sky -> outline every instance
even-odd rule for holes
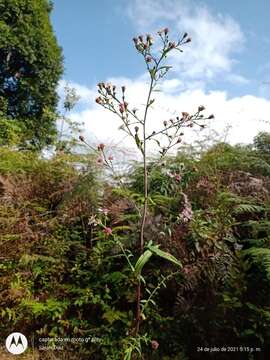
[[[126,139],[119,129],[119,121],[95,103],[97,92],[96,84],[101,81],[111,82],[119,86],[125,85],[127,89],[126,94],[131,105],[139,109],[145,104],[148,80],[147,74],[143,60],[134,47],[132,38],[140,34],[150,33],[154,35],[160,28],[169,27],[171,39],[178,39],[186,31],[193,41],[186,45],[183,53],[176,53],[167,60],[172,67],[171,72],[160,86],[161,92],[156,95],[156,104],[151,111],[148,122],[149,130],[158,128],[165,120],[182,111],[194,112],[199,105],[204,105],[208,114],[215,114],[215,119],[207,122],[207,130],[197,136],[204,136],[212,131],[217,131],[221,138],[233,143],[249,143],[259,131],[270,131],[270,28],[269,24],[270,4],[269,0],[142,0],[54,0],[54,9],[51,16],[52,23],[59,43],[63,49],[65,72],[59,84],[59,92],[62,96],[64,84],[68,83],[75,88],[81,99],[70,115],[71,119],[84,122],[84,135],[92,141],[132,146],[131,140]],[[187,142],[193,141],[195,134],[186,134]]]

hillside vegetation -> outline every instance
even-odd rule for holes
[[[53,352],[57,359],[121,359],[125,348],[132,339],[129,333],[132,324],[135,302],[134,285],[127,260],[122,251],[121,243],[132,264],[137,254],[136,243],[139,225],[136,207],[143,201],[142,169],[139,165],[131,171],[123,188],[106,182],[93,157],[59,154],[47,161],[33,153],[0,148],[0,236],[1,254],[0,303],[1,311],[0,332],[3,338],[16,328],[34,340],[37,347],[39,337],[93,337],[99,340],[85,344],[67,344],[64,351]],[[198,158],[189,153],[180,153],[175,157],[167,157],[161,167],[151,163],[151,186],[149,208],[146,221],[146,241],[154,241],[181,261],[182,269],[160,257],[156,257],[144,267],[146,285],[143,290],[145,300],[150,293],[152,305],[146,308],[141,326],[145,335],[143,349],[144,359],[201,359],[200,347],[253,347],[254,353],[237,352],[237,359],[266,359],[270,341],[270,223],[269,216],[270,194],[270,152],[261,144],[267,140],[260,134],[253,146],[241,147],[220,143],[205,151]],[[223,352],[218,355],[219,359],[230,359],[231,354]],[[42,351],[42,360],[50,354]],[[85,165],[78,170],[78,162]],[[217,354],[208,354],[210,360]],[[159,291],[153,292],[158,283]]]

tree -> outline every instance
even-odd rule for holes
[[[0,31],[1,35],[0,42],[0,118],[5,118],[5,122],[17,122],[23,133],[23,142],[39,148],[51,143],[56,133],[55,119],[56,115],[56,107],[58,99],[56,91],[57,83],[63,71],[61,49],[58,45],[49,18],[52,5],[48,0],[0,0]]]
[[[262,153],[270,154],[270,133],[266,132],[259,132],[259,133],[254,139],[254,145],[256,150]]]

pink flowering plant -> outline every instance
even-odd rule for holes
[[[178,41],[170,41],[169,28],[157,32],[157,38],[160,43],[160,47],[154,44],[156,40],[149,34],[145,36],[141,35],[132,40],[137,51],[143,58],[149,77],[148,90],[145,104],[141,110],[133,107],[128,99],[128,91],[124,85],[119,88],[113,84],[101,82],[98,85],[98,96],[95,102],[122,120],[120,129],[132,138],[143,160],[143,183],[144,187],[143,204],[138,210],[140,219],[140,224],[138,232],[138,246],[139,252],[136,263],[132,262],[137,256],[127,252],[112,229],[101,223],[99,224],[103,230],[103,234],[107,237],[113,236],[123,252],[127,260],[135,280],[136,296],[136,308],[132,328],[129,333],[132,337],[131,341],[133,345],[127,348],[125,359],[131,359],[133,350],[140,353],[141,346],[140,325],[145,318],[146,308],[153,303],[153,296],[165,282],[167,279],[163,279],[152,292],[148,292],[149,296],[146,300],[142,298],[144,290],[147,286],[141,271],[153,255],[159,256],[175,264],[181,270],[181,262],[170,254],[161,250],[159,244],[155,244],[151,241],[145,244],[145,228],[148,211],[150,178],[148,155],[148,142],[155,142],[160,160],[164,158],[168,151],[180,144],[184,135],[185,128],[200,127],[205,128],[205,120],[212,119],[214,115],[204,115],[205,107],[201,104],[192,115],[185,111],[180,112],[176,117],[164,120],[160,127],[148,133],[147,126],[155,100],[153,96],[158,84],[167,76],[171,68],[168,64],[169,55],[174,52],[182,53],[184,48],[192,40],[186,32]],[[114,174],[113,156],[107,150],[104,144],[100,144],[95,148],[88,144],[81,135],[80,140],[96,152],[98,163],[108,167]],[[192,209],[187,197],[183,193],[184,207],[179,216],[179,221],[188,222],[192,217]],[[149,339],[149,344],[153,349],[157,349],[158,341]],[[173,174],[176,183],[181,183],[181,173]]]

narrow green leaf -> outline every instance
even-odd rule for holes
[[[139,258],[136,263],[135,266],[135,274],[138,275],[141,273],[142,269],[144,266],[149,260],[152,255],[152,251],[148,250],[146,250]]]
[[[159,245],[151,245],[153,246],[148,245],[148,249],[153,253],[158,256],[163,258],[181,267],[183,267],[182,266],[181,262],[174,257],[174,256],[169,253],[163,251],[159,249]]]

